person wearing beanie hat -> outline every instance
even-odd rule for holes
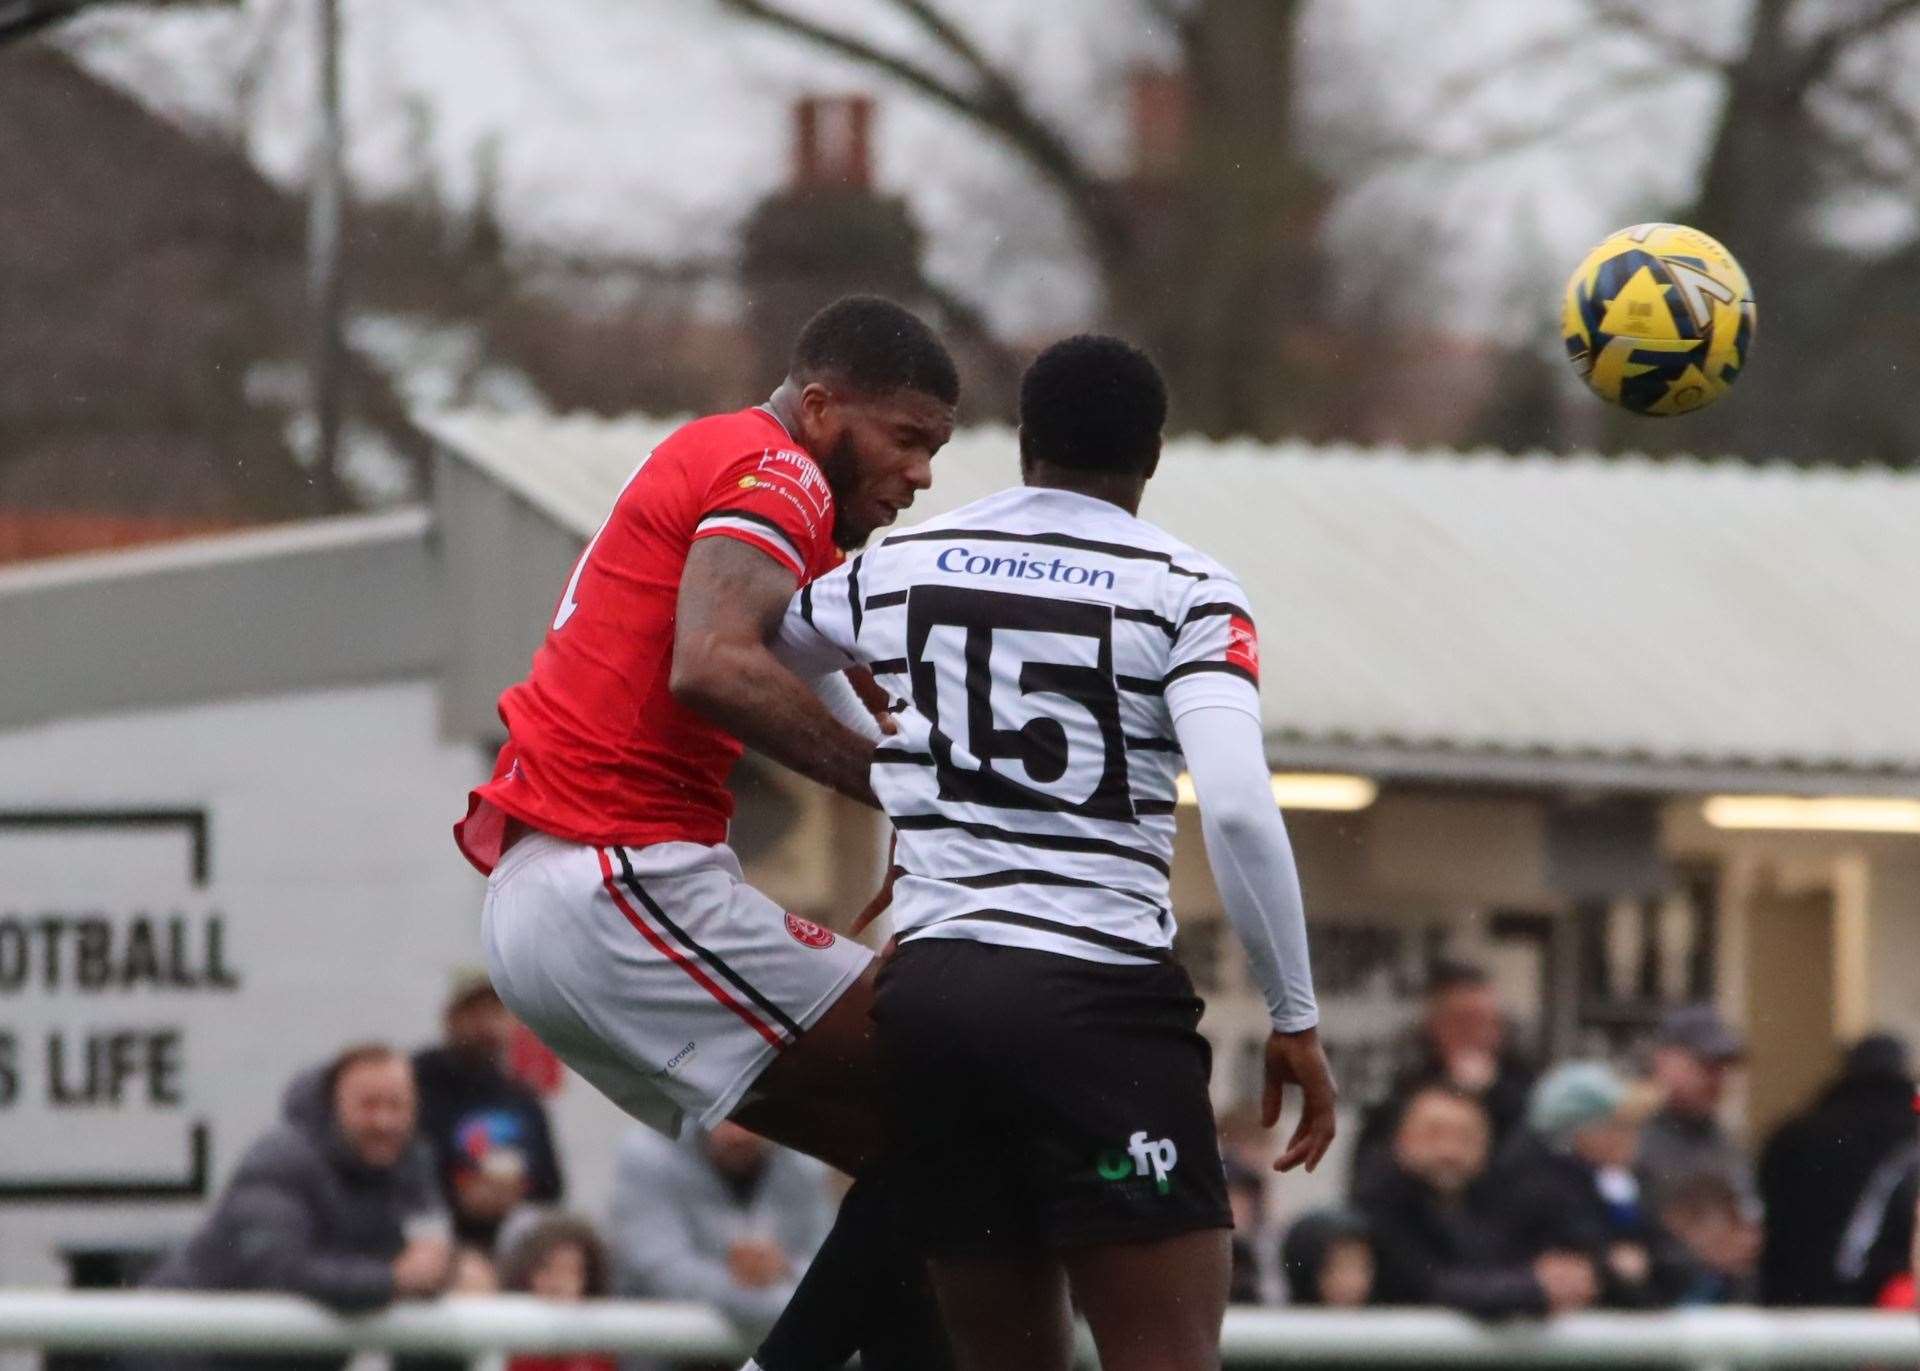
[[[1568,1142],[1577,1131],[1605,1124],[1619,1114],[1629,1098],[1629,1086],[1611,1067],[1599,1062],[1571,1062],[1554,1069],[1538,1083],[1528,1102],[1527,1118],[1530,1128],[1558,1142]]]
[[[1528,1103],[1528,1126],[1504,1156],[1496,1186],[1505,1231],[1512,1246],[1528,1258],[1555,1251],[1587,1255],[1601,1274],[1601,1304],[1618,1308],[1653,1308],[1671,1303],[1688,1277],[1684,1256],[1657,1224],[1633,1171],[1641,1128],[1658,1099],[1649,1088],[1625,1081],[1610,1065],[1594,1061],[1574,1061],[1555,1068],[1538,1082]]]

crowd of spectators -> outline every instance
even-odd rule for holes
[[[1868,1037],[1848,1051],[1837,1078],[1766,1142],[1757,1171],[1722,1121],[1723,1107],[1745,1059],[1745,1042],[1710,1006],[1682,1006],[1666,1014],[1631,1070],[1593,1059],[1561,1062],[1539,1076],[1515,1048],[1491,978],[1478,968],[1450,964],[1434,976],[1423,1017],[1400,1046],[1389,1090],[1363,1114],[1345,1204],[1269,1225],[1266,1177],[1231,1124],[1223,1130],[1235,1203],[1235,1298],[1244,1302],[1345,1306],[1439,1305],[1489,1319],[1600,1308],[1632,1310],[1735,1304],[1911,1307],[1909,1264],[1920,1162],[1913,1074],[1905,1044],[1885,1034]]]
[[[1908,1263],[1920,1166],[1911,1062],[1901,1041],[1879,1034],[1854,1045],[1833,1082],[1767,1141],[1756,1170],[1720,1122],[1727,1091],[1745,1059],[1741,1037],[1703,1005],[1674,1010],[1659,1026],[1640,1070],[1625,1073],[1602,1061],[1564,1061],[1538,1076],[1515,1048],[1491,979],[1471,966],[1445,966],[1434,980],[1423,1016],[1402,1044],[1389,1091],[1361,1117],[1345,1204],[1271,1222],[1271,1134],[1237,1114],[1222,1121],[1234,1225],[1234,1302],[1339,1307],[1438,1305],[1489,1318],[1722,1304],[1857,1305],[1912,1303]],[[562,1172],[542,1098],[508,1067],[517,1027],[490,987],[461,984],[445,1008],[443,1041],[409,1057],[386,1044],[359,1044],[297,1077],[284,1094],[281,1119],[250,1147],[200,1229],[159,1264],[146,1283],[169,1289],[294,1291],[346,1313],[450,1293],[515,1292],[562,1303],[618,1295],[702,1301],[753,1333],[773,1321],[832,1223],[834,1183],[827,1169],[730,1124],[669,1140],[636,1125],[620,1144],[614,1191],[590,1218],[566,1211]],[[610,1356],[514,1357],[506,1371],[615,1371]]]
[[[484,979],[459,984],[444,1009],[442,1041],[410,1056],[385,1043],[358,1044],[297,1076],[283,1097],[280,1120],[250,1146],[201,1227],[159,1262],[144,1283],[155,1289],[295,1292],[345,1314],[451,1294],[515,1293],[568,1304],[613,1295],[692,1300],[714,1305],[751,1334],[771,1326],[831,1224],[835,1199],[827,1168],[728,1123],[671,1141],[636,1125],[621,1143],[614,1195],[594,1218],[568,1211],[561,1168],[542,1096],[508,1069],[518,1025]],[[324,1371],[344,1358],[224,1357],[133,1358],[151,1371],[259,1366]],[[616,1359],[604,1354],[511,1357],[504,1371],[615,1371]],[[406,1371],[446,1371],[440,1360],[406,1358]],[[625,1371],[647,1371],[632,1359],[619,1360]]]

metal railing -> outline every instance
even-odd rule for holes
[[[77,1351],[179,1350],[442,1353],[472,1358],[511,1352],[607,1351],[722,1360],[745,1357],[749,1342],[710,1307],[680,1303],[609,1301],[564,1306],[523,1296],[463,1298],[400,1306],[368,1316],[341,1317],[297,1298],[272,1295],[207,1295],[172,1292],[83,1292],[0,1290],[0,1347]],[[1859,1311],[1692,1310],[1658,1314],[1591,1313],[1545,1321],[1489,1325],[1439,1310],[1338,1311],[1234,1308],[1227,1315],[1222,1348],[1228,1366],[1350,1366],[1437,1365],[1527,1367],[1593,1365],[1698,1368],[1920,1366],[1920,1321],[1906,1314]]]

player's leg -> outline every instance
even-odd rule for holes
[[[754,1355],[761,1371],[784,1371],[836,1364],[858,1351],[867,1371],[937,1371],[951,1362],[922,1254],[900,1216],[898,1178],[889,1172],[878,1105],[880,1086],[871,1018],[874,977],[871,968],[758,1077],[731,1118],[761,1135],[821,1158],[858,1179],[843,1200],[834,1225],[781,1316]]]
[[[1056,1253],[1100,1308],[1102,1345],[1118,1360],[1103,1365],[1177,1370],[1214,1364],[1225,1296],[1230,1215],[1207,1088],[1211,1054],[1196,1028],[1201,1008],[1183,972],[1169,963],[1103,964],[1047,952],[929,939],[911,943],[880,973],[876,1018],[890,1096],[909,1135],[901,1150],[927,1184],[916,1196],[916,1217],[929,1225],[935,1282],[957,1353],[965,1364],[981,1334],[968,1325],[968,1288],[967,1245]],[[980,1158],[998,1185],[972,1176]],[[1021,1335],[1043,1342],[1045,1330],[1036,1324]]]
[[[1069,1371],[1075,1349],[1066,1275],[1059,1260],[1049,1253],[1036,1252],[1018,1256],[936,1259],[931,1266],[941,1314],[951,1338],[957,1371]]]
[[[1070,1250],[1063,1257],[1073,1293],[1093,1332],[1103,1371],[1212,1371],[1220,1365],[1219,1343],[1231,1272],[1230,1231],[1209,1228],[1148,1242],[1090,1246]]]
[[[1030,1104],[1022,1078],[1032,1014],[996,1014],[997,972],[993,950],[941,938],[908,945],[880,973],[874,1014],[882,1049],[883,1105],[888,1113],[892,1172],[902,1192],[901,1218],[928,1253],[941,1317],[961,1371],[1007,1368],[1065,1371],[1073,1357],[1072,1328],[1063,1269],[1037,1230]]]
[[[953,1363],[922,1253],[903,1220],[896,1182],[883,1171],[862,1176],[844,1197],[833,1226],[754,1358],[763,1371],[805,1371],[809,1368],[840,1365],[857,1351],[866,1371],[940,1371]]]
[[[639,1120],[671,1133],[688,1117],[708,1126],[725,1116],[855,1174],[871,1170],[881,1132],[875,1122],[870,953],[795,918],[745,884],[729,852],[679,843],[641,850],[593,849],[534,835],[510,851],[490,883],[484,933],[490,972],[508,1006],[590,1083]],[[820,1277],[809,1281],[768,1371],[816,1371],[841,1364],[853,1350],[898,1343],[939,1348],[937,1322],[917,1251],[901,1247],[901,1228],[883,1191],[862,1180],[863,1201],[844,1207]],[[919,1356],[896,1367],[939,1367],[938,1357]],[[881,1270],[903,1273],[897,1282],[875,1282]],[[884,1369],[886,1357],[868,1354],[867,1364]]]
[[[730,1116],[733,1121],[776,1142],[822,1159],[848,1175],[863,1175],[885,1150],[877,1103],[881,1087],[871,1015],[876,969],[870,965],[797,1039],[776,1056],[754,1080]]]

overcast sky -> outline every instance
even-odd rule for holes
[[[470,201],[480,147],[499,140],[503,218],[515,240],[683,259],[728,253],[742,214],[787,175],[789,103],[800,93],[875,89],[881,96],[877,173],[883,188],[906,195],[929,231],[929,268],[1015,334],[1040,333],[1085,322],[1095,296],[1068,222],[1012,156],[955,119],[860,70],[690,0],[344,0],[351,172],[366,189],[398,190],[425,158],[454,203]],[[1590,242],[1686,199],[1719,101],[1716,82],[1648,52],[1638,40],[1592,34],[1583,0],[1320,0],[1307,14],[1303,105],[1316,152],[1346,183],[1327,232],[1356,289],[1384,275],[1405,312],[1462,333],[1489,335],[1556,319],[1558,284]],[[171,114],[230,128],[240,124],[257,163],[289,185],[303,174],[311,93],[311,0],[248,0],[238,8],[195,13],[108,12],[75,29],[73,43],[91,65]],[[1130,63],[1167,59],[1171,47],[1132,0],[949,0],[987,50],[1003,58],[1099,166],[1125,165],[1123,73]],[[910,52],[916,41],[881,0],[792,0],[795,4]],[[1689,0],[1688,32],[1722,44],[1738,31],[1748,0]],[[1489,158],[1470,155],[1486,141],[1538,124],[1556,132]],[[264,74],[250,108],[237,98],[248,69]],[[1395,155],[1416,142],[1443,155]]]

